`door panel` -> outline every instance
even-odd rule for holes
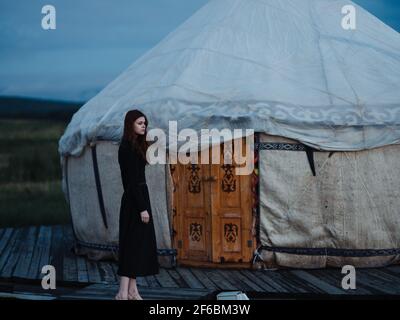
[[[219,148],[221,160],[221,164],[211,164],[212,175],[217,176],[218,183],[212,184],[211,189],[212,233],[213,242],[212,257],[212,262],[241,262],[250,261],[252,254],[252,243],[251,224],[252,214],[251,191],[251,175],[245,176],[240,176],[235,174],[236,163],[233,156],[232,164],[223,164],[223,145],[213,148]],[[233,154],[235,153],[235,149],[233,149]]]
[[[251,232],[252,214],[252,208],[251,175],[238,177],[235,173],[235,162],[231,165],[223,163],[223,145],[214,147],[221,157],[220,164],[190,164],[186,165],[176,164],[171,171],[173,176],[174,186],[173,204],[175,213],[173,221],[174,237],[174,244],[178,251],[178,262],[182,264],[186,262],[212,262],[216,263],[231,262],[251,262],[252,254],[253,240]],[[210,149],[210,163],[212,154]]]
[[[178,238],[181,242],[177,247],[181,249],[177,258],[199,261],[209,261],[210,246],[209,248],[210,241],[209,228],[210,223],[209,218],[209,194],[208,185],[204,183],[204,177],[209,175],[209,167],[205,165],[191,164],[185,165],[177,164],[177,185],[176,192],[178,196],[177,214],[179,223],[178,232],[182,236]]]

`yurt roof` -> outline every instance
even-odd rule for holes
[[[187,128],[198,130],[202,128],[252,128],[256,131],[292,138],[314,147],[327,150],[361,150],[400,142],[400,34],[357,5],[347,0],[212,0],[153,48],[132,64],[126,70],[75,113],[59,143],[59,150],[62,155],[79,155],[88,142],[99,138],[117,141],[121,138],[125,113],[131,109],[140,109],[148,116],[151,128],[168,129],[168,120],[178,120],[178,129]],[[342,26],[342,7],[350,4],[356,8],[356,30],[345,30]]]

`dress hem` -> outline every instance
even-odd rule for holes
[[[117,272],[117,275],[121,277],[121,276],[130,277],[128,278],[139,277],[143,277],[147,276],[160,274],[158,273],[160,272],[152,273],[142,273],[132,274],[120,272]]]

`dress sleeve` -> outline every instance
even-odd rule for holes
[[[147,207],[142,188],[138,183],[138,166],[137,155],[129,156],[130,152],[129,148],[125,146],[120,146],[118,154],[118,159],[120,167],[122,180],[124,189],[127,194],[129,198],[133,199],[135,205],[139,212],[139,213],[147,209]]]
[[[120,146],[118,152],[118,160],[120,168],[121,173],[121,177],[123,185],[124,191],[127,193],[129,189],[129,178],[130,174],[129,161],[129,156],[128,151],[125,146],[121,145]]]

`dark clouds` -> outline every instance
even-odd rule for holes
[[[35,0],[1,0],[0,5],[0,95],[13,95],[71,100],[87,100],[114,78],[141,55],[153,46],[205,4],[207,0],[56,0],[49,1]],[[357,0],[355,1],[395,29],[400,30],[400,1],[390,0]],[[46,31],[41,28],[41,7],[50,3],[55,6],[57,11],[57,30]]]

